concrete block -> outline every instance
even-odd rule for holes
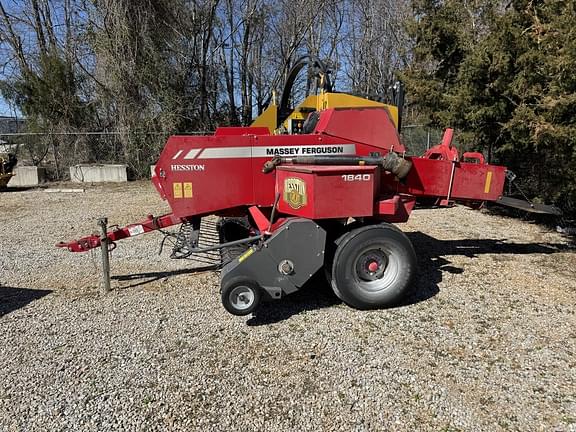
[[[24,187],[37,186],[41,182],[45,181],[45,169],[33,166],[17,166],[14,170],[15,176],[11,178],[8,184],[9,187]]]
[[[127,174],[126,165],[116,164],[95,164],[93,165],[76,165],[70,167],[70,179],[74,182],[85,182],[89,183],[104,182],[127,182]]]

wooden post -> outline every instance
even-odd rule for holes
[[[98,219],[98,223],[101,229],[102,233],[101,241],[102,261],[102,292],[107,293],[111,291],[110,274],[109,251],[108,244],[109,246],[109,240],[107,236],[107,217],[103,217]]]

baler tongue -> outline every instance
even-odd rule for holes
[[[555,216],[561,216],[562,214],[561,210],[554,206],[535,203],[520,199],[509,197],[503,196],[494,203],[507,207],[514,208],[533,213],[554,215]]]

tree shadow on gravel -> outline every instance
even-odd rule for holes
[[[448,247],[439,240],[422,233],[406,233],[414,246],[418,260],[417,276],[416,283],[410,294],[399,303],[390,308],[409,306],[428,300],[440,292],[438,285],[442,280],[442,273],[447,272],[459,274],[465,271],[458,267],[451,266],[449,261],[443,258],[442,255],[450,255],[451,250],[459,248],[456,243]],[[343,303],[334,293],[324,277],[323,272],[319,271],[310,282],[305,285],[303,289],[283,298],[279,301],[273,301],[262,304],[256,313],[245,323],[250,326],[256,326],[272,324],[282,321],[306,311],[314,310],[332,306]],[[467,251],[472,249],[479,250],[478,247],[467,247]]]
[[[43,290],[20,288],[7,287],[0,285],[0,318],[7,314],[23,307],[34,301],[39,299],[53,292],[50,290]]]
[[[246,323],[249,326],[258,326],[267,325],[283,321],[293,316],[308,311],[316,310],[334,306],[342,303],[333,292],[324,275],[324,271],[320,270],[305,285],[302,289],[277,301],[263,302],[255,313]]]
[[[7,193],[24,192],[36,189],[44,189],[45,187],[40,186],[42,185],[39,185],[35,186],[9,186],[3,189],[0,189],[0,193]]]
[[[504,239],[469,239],[447,240],[440,240],[421,232],[408,232],[406,234],[413,244],[419,257],[424,257],[428,259],[434,259],[446,255],[462,255],[470,258],[474,258],[482,254],[551,254],[571,250],[569,245],[562,243],[509,243]]]
[[[414,288],[406,298],[391,308],[410,306],[430,299],[439,293],[439,284],[442,280],[444,273],[460,274],[464,273],[464,269],[453,265],[445,256],[458,255],[474,258],[482,254],[551,254],[571,249],[565,244],[534,244],[506,243],[502,240],[484,239],[440,240],[420,232],[408,232],[408,236],[415,248],[418,261],[417,276]],[[255,315],[247,321],[247,326],[254,326],[267,325],[279,322],[304,312],[333,306],[341,303],[332,290],[320,271],[314,277],[303,289],[280,300],[262,304]]]
[[[482,254],[508,254],[515,255],[538,254],[550,254],[557,253],[571,249],[569,245],[560,243],[556,244],[530,243],[507,243],[503,240],[497,239],[474,239],[440,240],[421,232],[408,232],[406,234],[414,246],[418,259],[418,280],[414,292],[397,306],[406,306],[420,302],[432,297],[439,293],[438,284],[442,281],[443,273],[462,274],[465,270],[455,266],[444,256],[459,255],[474,258]]]
[[[496,203],[487,202],[484,211],[491,215],[495,215],[503,217],[525,221],[536,224],[557,232],[569,242],[572,248],[576,248],[576,221],[569,219],[569,216],[562,215],[562,216],[547,214],[532,213],[521,210],[503,206]]]
[[[115,275],[111,276],[111,279],[123,282],[130,281],[135,281],[135,283],[125,286],[120,287],[120,289],[127,289],[136,287],[178,275],[200,273],[208,271],[213,271],[217,270],[217,266],[210,266],[198,267],[194,268],[155,272],[148,272],[125,275]]]
[[[441,240],[420,232],[408,232],[407,235],[413,244],[417,254],[418,263],[416,284],[411,294],[394,307],[404,307],[426,301],[439,293],[439,285],[445,272],[459,274],[465,272],[462,268],[454,266],[445,256],[461,255],[473,258],[481,254],[549,254],[571,249],[566,244],[530,244],[506,243],[502,240],[484,239]],[[304,312],[335,306],[342,303],[335,295],[324,277],[323,271],[319,271],[302,289],[278,301],[264,302],[255,315],[246,321],[248,326],[256,326],[267,325],[283,321]],[[125,282],[134,281],[131,285],[120,287],[124,289],[135,287],[170,277],[185,274],[191,274],[214,270],[214,266],[159,272],[149,272],[127,275],[115,275],[112,279]]]
[[[334,293],[331,287],[324,276],[324,272],[321,270],[300,290],[277,301],[266,302],[262,304],[252,318],[247,321],[247,326],[256,326],[267,325],[280,322],[307,311],[317,310],[334,306],[343,303]],[[435,295],[439,292],[437,284],[441,279],[435,282],[426,277],[422,277],[417,286],[410,295],[399,304],[392,306],[392,308],[414,304],[427,300]]]

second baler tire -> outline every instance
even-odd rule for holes
[[[221,286],[221,298],[224,308],[230,313],[237,316],[244,316],[256,311],[260,304],[262,294],[262,290],[256,281],[243,277],[237,277],[230,280]],[[234,290],[240,288],[247,292],[249,292],[252,297],[252,303],[248,306],[244,308],[239,308],[234,304],[234,300],[231,298]]]
[[[375,309],[393,306],[406,296],[411,288],[416,270],[416,255],[410,240],[397,228],[389,224],[383,223],[356,228],[345,234],[337,241],[338,246],[332,263],[331,280],[332,289],[339,298],[347,304],[357,309]],[[362,254],[373,250],[386,255],[387,264],[383,271],[393,272],[382,276],[391,280],[381,289],[371,289],[379,284],[361,280],[357,273],[358,261]]]

